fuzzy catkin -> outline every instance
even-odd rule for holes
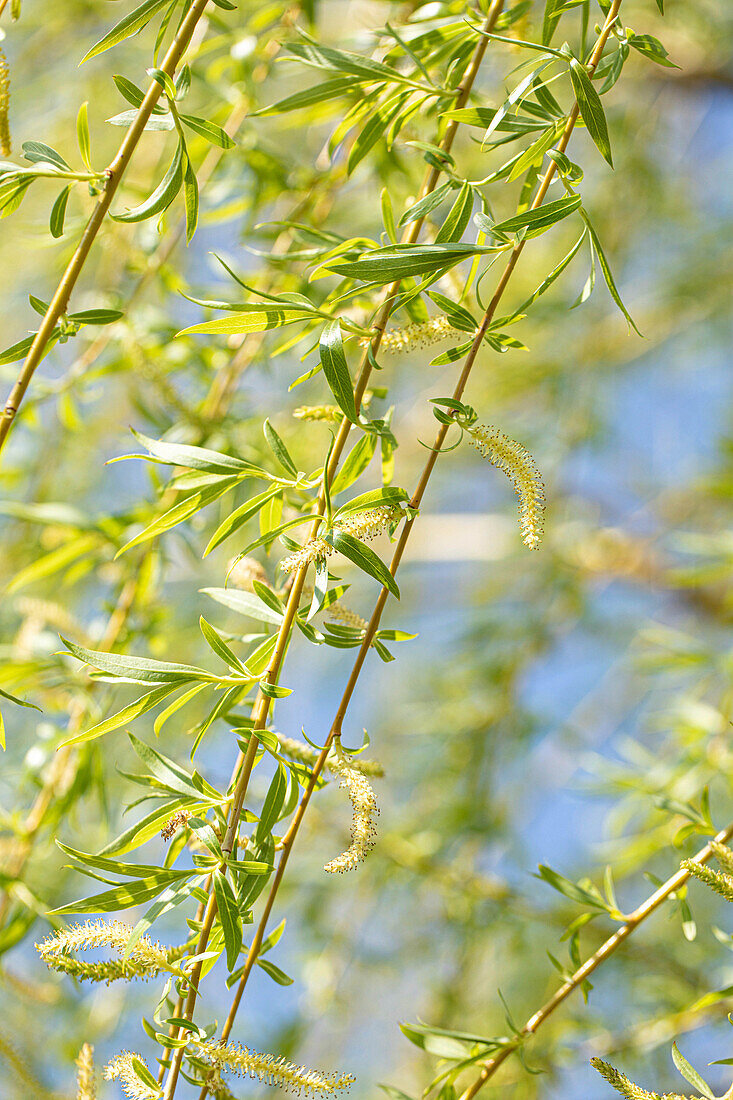
[[[361,540],[370,540],[399,521],[404,514],[398,506],[390,505],[382,505],[340,518],[334,524],[334,532],[349,534]],[[280,561],[280,568],[289,573],[294,572],[302,566],[323,561],[334,552],[334,548],[323,538],[317,537],[308,541],[297,551]]]
[[[374,791],[365,776],[354,767],[351,760],[344,754],[338,737],[334,740],[329,759],[329,768],[341,780],[340,787],[346,789],[352,805],[351,845],[342,853],[327,863],[323,869],[329,873],[343,873],[354,869],[366,856],[374,846],[376,833],[374,818],[379,812]]]
[[[326,1073],[293,1064],[285,1059],[271,1054],[262,1054],[237,1044],[224,1044],[214,1041],[195,1041],[192,1045],[198,1055],[218,1071],[226,1070],[241,1077],[249,1077],[268,1085],[274,1085],[307,1097],[330,1096],[343,1089],[348,1089],[355,1079],[351,1075],[336,1072]]]
[[[96,1100],[96,1090],[93,1055],[95,1048],[86,1042],[82,1047],[76,1060],[77,1072],[77,1100]]]
[[[108,984],[116,980],[147,979],[160,973],[185,953],[185,947],[166,947],[142,935],[132,948],[129,957],[90,963],[77,959],[74,953],[105,946],[116,950],[122,957],[133,929],[125,922],[97,920],[74,925],[57,931],[35,946],[48,968],[65,973],[81,981],[104,982]]]
[[[689,872],[722,896],[729,902],[733,902],[733,876],[726,873],[716,871],[703,864],[691,859],[686,859],[681,862],[681,868]]]
[[[9,65],[4,51],[0,47],[0,155],[9,156],[12,150],[12,145],[9,125],[10,83]]]
[[[162,1095],[162,1090],[158,1086],[154,1088],[139,1077],[135,1068],[135,1062],[139,1063],[144,1069],[149,1071],[144,1059],[138,1053],[127,1051],[123,1051],[109,1062],[104,1071],[104,1079],[109,1080],[119,1080],[126,1097],[130,1100],[155,1100]]]
[[[471,439],[471,443],[497,468],[503,471],[512,483],[519,501],[519,516],[522,541],[530,549],[538,549],[543,538],[545,490],[540,472],[532,456],[521,443],[507,436],[496,427],[476,423],[464,426]]]
[[[319,756],[319,752],[303,742],[286,736],[277,732],[276,734],[281,750],[291,759],[309,766],[315,765]],[[379,778],[384,776],[384,767],[377,761],[363,760],[359,757],[350,761],[351,767],[365,775]],[[332,761],[337,759],[332,748],[326,761],[326,766],[330,771]]]
[[[383,334],[380,345],[381,350],[392,353],[397,353],[426,348],[447,338],[464,341],[472,338],[476,333],[464,331],[453,326],[446,317],[434,317],[425,323],[413,323],[403,327],[389,330]],[[361,346],[365,347],[369,345],[371,338],[364,338],[361,342]]]
[[[698,1100],[693,1098],[674,1093],[659,1094],[642,1088],[634,1083],[622,1073],[609,1064],[598,1058],[591,1058],[591,1065],[627,1100]]]

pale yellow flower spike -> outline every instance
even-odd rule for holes
[[[627,1100],[700,1100],[696,1097],[689,1097],[674,1093],[659,1094],[655,1092],[651,1092],[636,1085],[622,1073],[609,1064],[598,1058],[591,1058],[591,1065]]]
[[[280,733],[275,733],[282,751],[290,758],[307,766],[314,766],[319,756],[319,752],[303,742],[286,736]],[[364,760],[360,757],[351,761],[351,767],[367,776],[384,777],[384,769],[381,763],[371,760]],[[327,768],[331,769],[331,763],[336,757],[331,753],[326,762]]]
[[[119,1080],[125,1096],[132,1100],[156,1100],[163,1095],[161,1088],[156,1085],[147,1083],[137,1072],[138,1067],[154,1081],[144,1060],[138,1053],[123,1051],[112,1059],[105,1068],[104,1074],[105,1080]]]
[[[334,522],[334,531],[338,533],[347,533],[363,541],[371,539],[398,522],[404,514],[398,506],[390,505],[383,505],[344,517]],[[308,541],[297,551],[280,561],[280,568],[289,573],[297,570],[303,565],[322,562],[334,552],[334,548],[323,538],[317,537]]]
[[[237,1044],[224,1044],[214,1041],[197,1041],[192,1044],[197,1054],[218,1071],[226,1070],[241,1077],[249,1077],[268,1085],[274,1085],[307,1097],[331,1096],[342,1089],[348,1089],[355,1079],[351,1075],[334,1072],[328,1073],[311,1070],[270,1054],[262,1054]]]
[[[722,871],[717,871],[694,860],[686,859],[681,862],[681,868],[689,872],[722,896],[729,902],[733,902],[733,874],[727,873],[733,870],[733,852],[725,846],[715,841],[711,841],[710,846],[714,853],[717,860],[726,869]]]
[[[82,1047],[76,1060],[77,1070],[77,1100],[96,1100],[96,1089],[93,1056],[95,1048],[86,1042]]]
[[[522,541],[529,549],[538,549],[542,540],[544,528],[544,506],[545,498],[544,485],[538,468],[530,453],[517,441],[505,435],[496,427],[475,423],[464,427],[471,437],[471,443],[496,467],[506,473],[513,485],[519,501],[519,512]]]
[[[462,341],[470,340],[476,334],[453,327],[446,317],[440,316],[423,323],[413,323],[401,328],[392,329],[384,333],[380,346],[381,350],[390,353],[400,353],[424,348],[447,339]],[[370,338],[363,338],[360,345],[366,347],[370,342]]]
[[[353,810],[350,847],[325,865],[324,870],[329,873],[342,873],[352,870],[362,861],[374,846],[376,832],[373,818],[379,813],[374,791],[366,778],[352,763],[344,753],[340,743],[340,738],[335,738],[328,760],[328,767],[341,780],[340,787],[347,789]]]
[[[130,980],[134,978],[147,979],[166,969],[185,953],[185,947],[166,947],[142,935],[134,945],[127,959],[122,958],[92,963],[83,962],[75,957],[76,952],[107,946],[117,951],[120,955],[124,953],[132,931],[132,926],[119,921],[97,920],[75,925],[57,931],[35,946],[42,959],[49,968],[65,973],[80,980],[110,983],[118,979]]]
[[[12,146],[9,125],[10,85],[8,60],[0,47],[0,153],[4,156],[9,156],[12,150]]]

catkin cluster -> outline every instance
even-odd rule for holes
[[[166,821],[161,831],[161,838],[166,842],[170,840],[180,829],[185,828],[191,815],[189,811],[184,810],[180,810]]]
[[[155,1100],[162,1095],[162,1091],[158,1086],[154,1087],[141,1078],[136,1070],[136,1064],[149,1074],[149,1070],[144,1060],[138,1053],[123,1051],[109,1062],[104,1071],[104,1079],[109,1080],[119,1080],[126,1097],[130,1100]]]
[[[474,334],[457,328],[450,323],[446,317],[442,316],[433,318],[423,323],[413,323],[403,327],[389,330],[383,334],[380,346],[384,352],[397,353],[425,348],[446,339],[469,340]],[[361,340],[361,344],[364,348],[370,343],[370,339],[366,338]]]
[[[123,956],[133,929],[125,922],[97,920],[74,925],[57,931],[35,946],[48,968],[65,973],[81,981],[104,982],[108,984],[116,980],[149,979],[168,967],[185,953],[185,947],[166,947],[142,935],[132,948],[129,957],[88,963],[75,957],[74,953],[108,946]]]
[[[496,427],[474,423],[464,426],[471,439],[471,443],[496,467],[506,473],[513,485],[519,501],[519,515],[522,540],[529,549],[538,549],[542,540],[544,528],[544,508],[545,496],[544,485],[538,468],[532,456],[521,443],[507,436]]]
[[[285,1059],[271,1054],[262,1054],[237,1044],[224,1044],[213,1041],[196,1041],[193,1045],[197,1054],[217,1071],[228,1071],[242,1077],[249,1077],[268,1085],[274,1085],[307,1097],[330,1096],[343,1089],[348,1089],[354,1079],[351,1075],[334,1072],[326,1073],[293,1064]]]
[[[7,156],[11,155],[12,147],[9,123],[10,89],[10,78],[8,61],[4,52],[0,47],[0,154]]]
[[[362,861],[374,846],[376,833],[374,818],[379,813],[374,791],[366,778],[345,754],[337,737],[334,741],[328,760],[329,769],[341,780],[340,787],[346,789],[352,805],[351,845],[342,853],[327,863],[324,868],[327,873],[342,873],[352,870]]]
[[[659,1094],[639,1087],[622,1073],[609,1064],[598,1058],[592,1058],[591,1063],[598,1072],[627,1100],[698,1100],[693,1098],[674,1093]]]
[[[381,505],[337,520],[334,524],[334,532],[339,533],[346,533],[362,540],[370,540],[399,521],[403,515],[402,509],[394,505]],[[298,550],[281,561],[280,568],[289,573],[294,572],[304,565],[323,561],[334,552],[334,548],[323,538],[317,537],[310,540]]]

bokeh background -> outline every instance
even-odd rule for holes
[[[520,545],[509,485],[466,446],[440,460],[402,572],[402,602],[388,606],[386,625],[418,633],[389,665],[370,659],[351,708],[345,739],[354,746],[368,729],[371,755],[383,762],[378,846],[356,875],[328,877],[320,869],[343,841],[349,810],[336,788],[318,798],[298,844],[276,912],[289,923],[273,958],[296,980],[286,989],[257,972],[234,1035],[254,1047],[357,1073],[354,1100],[372,1100],[381,1081],[418,1096],[436,1062],[406,1041],[397,1023],[418,1020],[487,1035],[507,1033],[500,990],[518,1024],[551,993],[560,978],[546,952],[569,964],[562,933],[576,910],[533,875],[538,863],[598,882],[612,863],[622,908],[630,909],[652,891],[644,873],[667,877],[695,839],[673,844],[683,820],[664,800],[698,803],[706,785],[718,826],[731,816],[731,648],[733,549],[732,319],[733,11],[714,0],[668,1],[664,21],[652,0],[629,0],[623,17],[636,31],[657,34],[681,69],[661,68],[634,54],[606,101],[616,169],[610,173],[581,131],[570,152],[586,169],[582,190],[642,339],[630,332],[599,278],[590,301],[571,309],[587,277],[580,257],[516,331],[530,350],[484,357],[467,394],[482,418],[526,442],[542,470],[548,490],[547,537],[539,554]],[[205,190],[200,231],[128,300],[162,240],[154,224],[109,226],[75,295],[75,307],[120,306],[127,315],[89,355],[93,333],[55,349],[40,368],[0,470],[3,521],[0,686],[43,702],[44,714],[7,707],[8,744],[0,773],[2,846],[6,855],[53,760],[83,680],[57,652],[59,632],[94,646],[130,567],[101,535],[84,543],[85,522],[110,513],[128,524],[153,513],[156,471],[142,462],[104,463],[135,448],[128,427],[251,454],[268,414],[303,468],[315,467],[329,439],[325,428],[291,419],[292,407],[320,399],[320,383],[287,392],[304,365],[270,337],[239,376],[219,418],[205,419],[207,395],[236,352],[223,341],[173,340],[176,330],[202,316],[178,291],[208,296],[230,290],[212,250],[262,279],[275,232],[256,225],[288,217],[295,191],[316,182],[304,219],[350,234],[379,235],[381,186],[406,201],[422,172],[420,153],[399,143],[333,186],[342,158],[329,165],[323,151],[334,117],[325,111],[246,122]],[[590,1055],[608,1056],[647,1088],[681,1090],[668,1053],[673,1036],[697,1066],[730,1053],[729,997],[690,1012],[701,996],[733,985],[732,916],[694,884],[687,897],[699,926],[695,940],[685,938],[679,904],[670,903],[598,974],[587,1005],[580,996],[562,1009],[527,1049],[531,1075],[515,1059],[492,1087],[517,1098],[604,1097],[610,1092],[587,1065]],[[45,972],[34,951],[47,906],[85,891],[51,843],[52,835],[93,851],[121,829],[133,788],[117,771],[133,765],[121,730],[93,746],[45,824],[14,905],[26,915],[1,945],[0,1095],[15,1098],[72,1096],[73,1060],[83,1040],[95,1043],[99,1063],[125,1046],[140,1049],[140,1017],[155,1001],[154,986],[78,988]],[[104,121],[124,108],[110,75],[121,72],[144,83],[150,32],[79,68],[77,62],[123,7],[96,0],[24,0],[20,22],[0,21],[11,66],[13,143],[40,139],[74,158],[73,121],[80,102],[88,99],[95,162],[108,163],[122,134]],[[142,599],[129,614],[118,647],[168,660],[207,661],[196,623],[201,613],[234,631],[243,627],[198,591],[222,584],[232,545],[200,560],[218,515],[215,507],[157,543]],[[267,48],[282,6],[240,0],[235,14],[216,10],[194,66],[192,100],[222,122],[242,94],[267,104],[312,79],[292,63],[271,64]],[[46,225],[54,194],[40,182],[0,231],[3,347],[36,326],[28,295],[49,298],[83,223],[89,200],[73,196],[65,237],[51,242]],[[456,367],[429,367],[426,352],[383,358],[398,440],[397,483],[413,486],[435,428],[429,398],[451,392]],[[351,663],[351,654],[296,644],[285,677],[295,694],[277,706],[276,725],[290,736],[324,737]],[[370,49],[372,29],[408,14],[404,5],[362,0],[327,0],[311,11],[317,36],[345,48]],[[510,299],[521,302],[575,239],[564,225],[526,250]],[[169,147],[151,132],[130,169],[130,194],[161,174]],[[205,768],[213,782],[226,782],[235,749],[223,725],[206,743]],[[475,134],[465,130],[456,147],[457,163],[476,179],[492,170]],[[495,104],[512,64],[490,49],[477,95]],[[222,1019],[228,996],[217,968],[208,981],[204,1015]],[[374,588],[345,568],[353,608],[368,614]],[[190,737],[184,721],[166,726],[163,752],[185,756]],[[583,953],[597,945],[612,926],[599,918],[582,933]],[[730,1069],[708,1071],[717,1093],[729,1087]],[[66,546],[67,561],[21,573]],[[99,717],[123,696],[95,696]],[[236,1095],[263,1097],[268,1090],[243,1082]],[[303,266],[276,271],[300,288]],[[177,227],[177,206],[162,225],[165,242]],[[458,12],[462,4],[432,4],[436,16]],[[508,215],[511,200],[499,190],[490,197]],[[141,719],[134,732],[152,738],[152,721]],[[526,14],[530,31],[542,14],[537,3]],[[0,377],[8,388],[17,367],[4,365]],[[418,119],[405,138],[425,136]]]

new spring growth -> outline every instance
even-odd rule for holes
[[[196,1041],[193,1045],[197,1055],[210,1064],[215,1070],[232,1072],[240,1077],[249,1077],[268,1085],[274,1085],[307,1097],[331,1096],[343,1089],[348,1089],[355,1079],[350,1075],[336,1072],[326,1073],[293,1064],[285,1059],[271,1054],[262,1054],[237,1044],[222,1044],[215,1041]]]
[[[698,1098],[689,1097],[674,1093],[659,1094],[639,1087],[622,1073],[609,1064],[598,1058],[591,1058],[591,1064],[621,1095],[629,1100],[698,1100]]]
[[[725,846],[715,841],[711,841],[710,846],[718,862],[725,870],[720,872],[696,861],[687,859],[681,861],[681,868],[686,870],[706,884],[729,901],[733,903],[733,852]]]
[[[282,752],[291,759],[309,766],[314,766],[319,756],[319,752],[308,745],[296,739],[290,738],[277,732],[276,735]],[[379,762],[367,760],[358,757],[350,761],[351,767],[365,775],[379,778],[384,776],[384,768]],[[336,774],[336,769],[331,767],[331,763],[338,760],[333,748],[326,761],[326,766]]]
[[[170,971],[172,964],[185,953],[185,947],[166,947],[142,935],[131,949],[128,959],[123,957],[133,929],[125,922],[97,920],[74,925],[57,931],[35,946],[48,968],[65,973],[81,981],[104,982],[108,984],[116,980],[147,979],[165,970]],[[121,958],[88,963],[76,958],[74,953],[108,946],[119,953]]]
[[[382,350],[386,352],[397,353],[425,348],[446,339],[464,340],[471,338],[474,334],[454,327],[446,317],[440,316],[423,323],[413,323],[403,327],[390,330],[384,333],[380,346]],[[361,340],[361,347],[366,347],[370,341],[369,337]]]
[[[397,505],[381,505],[341,518],[335,522],[333,528],[336,533],[347,533],[361,540],[370,540],[387,529],[392,529],[400,520],[404,514]],[[303,565],[322,561],[334,552],[334,548],[323,538],[317,537],[310,540],[297,551],[281,561],[280,568],[289,573],[297,570]]]
[[[76,1060],[77,1072],[77,1100],[96,1100],[96,1090],[93,1055],[95,1048],[86,1042],[82,1047]]]
[[[476,422],[465,422],[459,419],[461,425],[471,438],[471,443],[496,467],[504,472],[512,483],[519,501],[519,516],[522,541],[530,549],[538,549],[542,540],[544,529],[544,512],[545,496],[544,485],[538,468],[531,455],[521,443],[505,435],[498,428]]]
[[[109,1080],[119,1080],[125,1095],[130,1100],[155,1100],[162,1096],[162,1089],[157,1085],[144,1060],[140,1055],[133,1052],[123,1051],[109,1062],[104,1071],[104,1079]]]
[[[328,761],[329,769],[341,780],[340,787],[348,790],[348,795],[352,805],[351,845],[343,853],[327,863],[323,869],[329,873],[342,873],[352,870],[362,861],[374,846],[376,833],[374,818],[379,812],[373,789],[366,778],[355,766],[343,751],[340,742],[340,737],[335,737]]]
[[[4,51],[0,47],[0,154],[7,156],[11,155],[12,147],[9,123],[10,87],[9,65]]]

